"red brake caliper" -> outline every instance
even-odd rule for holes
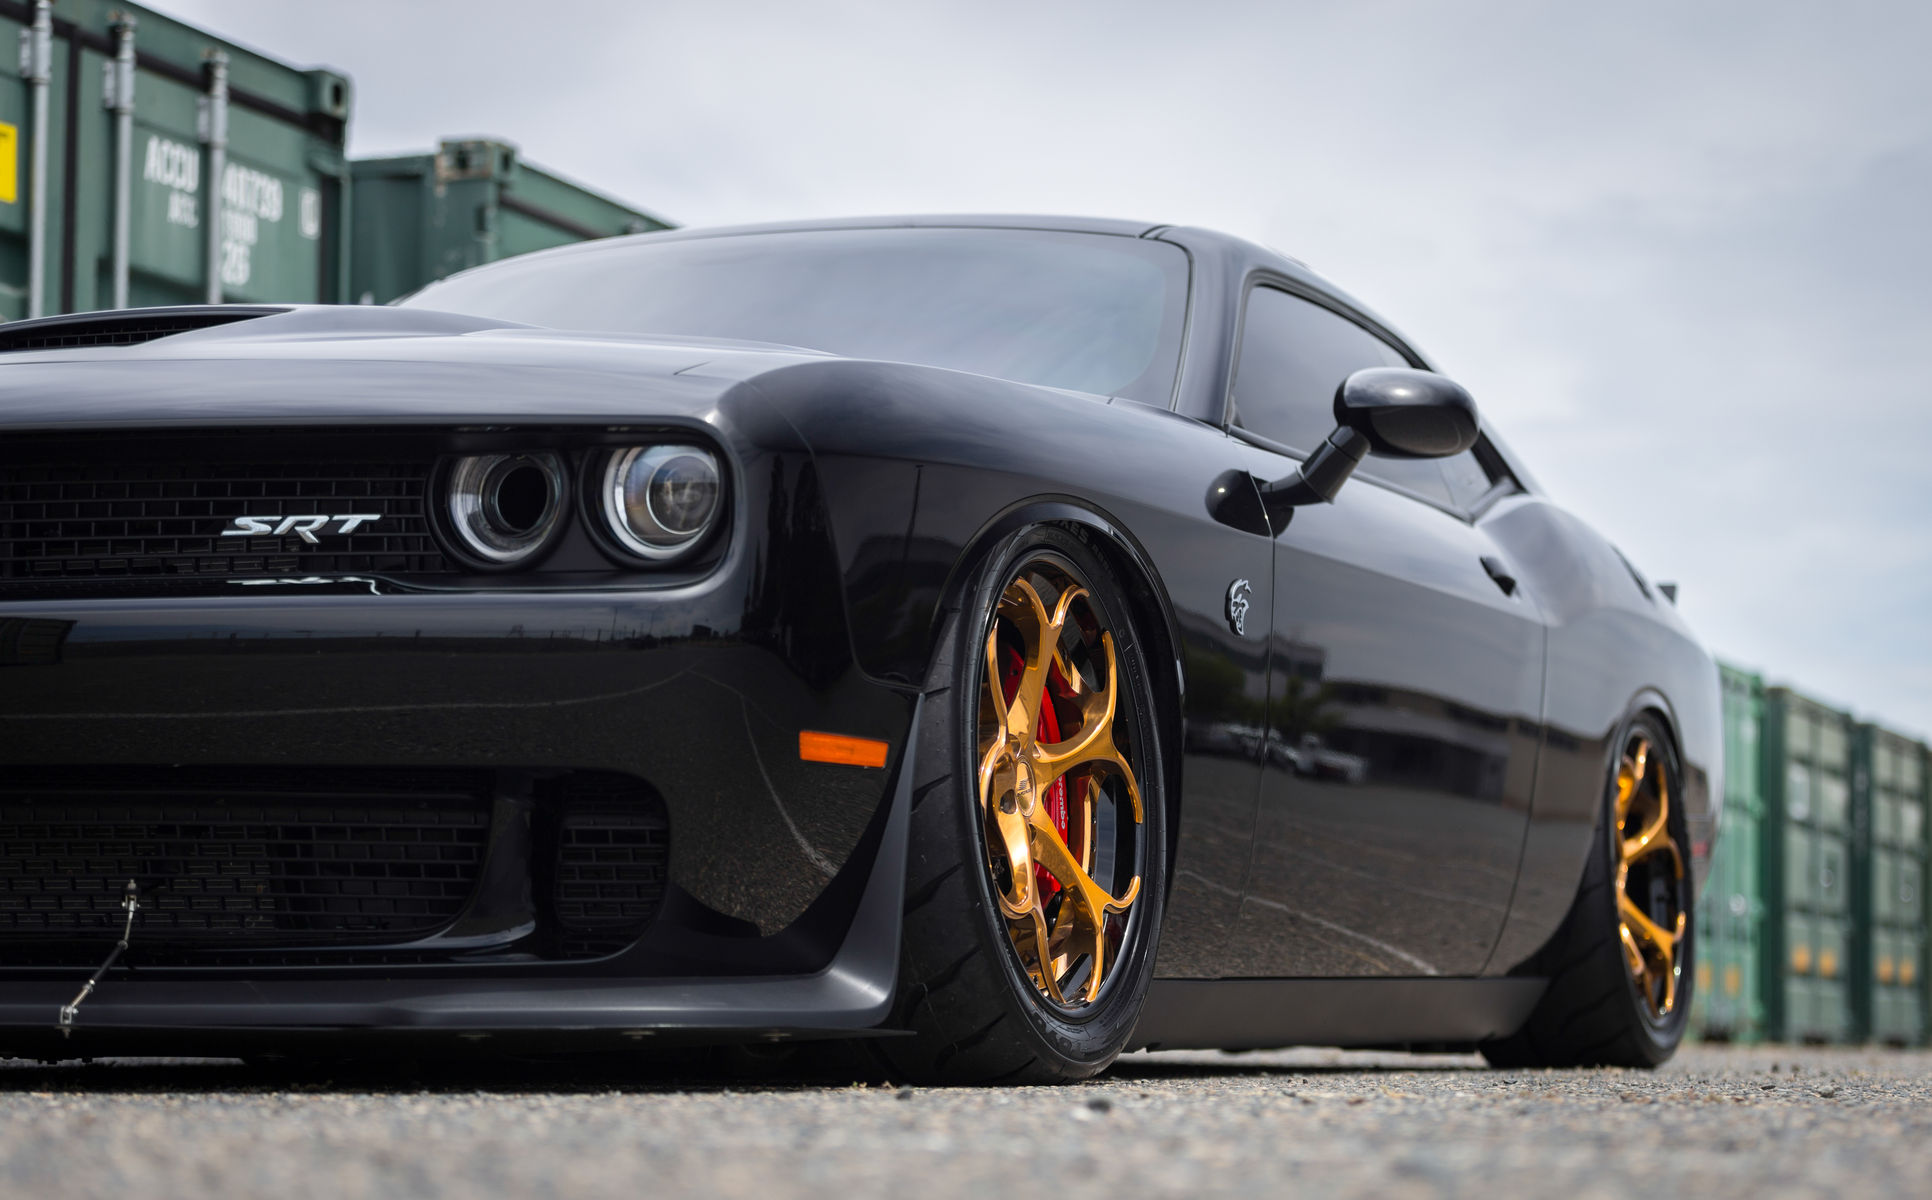
[[[1069,837],[1069,823],[1066,779],[1062,777],[1049,786],[1044,799],[1048,811],[1063,842]],[[1025,664],[1018,651],[1009,648],[1002,683],[1005,701],[1009,705],[1014,701]],[[1043,704],[1035,736],[1040,743],[1049,744],[1059,742],[1062,736],[1055,707],[1050,700]],[[1035,865],[1036,876],[1043,899],[1060,891],[1060,883],[1042,866]],[[1056,664],[1049,669],[1048,692],[1054,691],[1056,682],[1061,690],[1067,688]]]

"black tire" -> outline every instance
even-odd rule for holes
[[[1635,738],[1642,738],[1661,760],[1654,768],[1663,771],[1667,786],[1666,835],[1673,840],[1683,870],[1677,878],[1665,881],[1670,903],[1687,915],[1692,911],[1685,819],[1679,798],[1682,767],[1667,731],[1655,713],[1636,713],[1620,731],[1596,834],[1578,896],[1560,929],[1520,973],[1549,976],[1550,984],[1525,1026],[1512,1036],[1481,1044],[1481,1052],[1492,1065],[1505,1068],[1611,1066],[1652,1068],[1671,1058],[1683,1036],[1692,999],[1695,922],[1686,917],[1676,944],[1675,983],[1667,1010],[1659,1014],[1626,959],[1618,904],[1619,832],[1617,817],[1618,765]]]
[[[944,623],[919,728],[899,984],[891,1025],[914,1034],[869,1042],[882,1064],[899,1079],[934,1085],[1045,1084],[1078,1081],[1104,1070],[1120,1053],[1135,1026],[1151,977],[1165,894],[1166,792],[1152,676],[1121,589],[1100,555],[1076,531],[1036,525],[1004,540],[986,557]],[[996,883],[999,856],[990,854],[978,789],[984,648],[1002,593],[1017,573],[1035,563],[1061,571],[1088,591],[1092,615],[1113,635],[1117,705],[1113,733],[1139,782],[1142,816],[1133,834],[1140,891],[1127,912],[1113,959],[1093,1001],[1068,1008],[1047,995],[1028,973],[997,897],[1013,876]],[[1124,827],[1116,817],[1111,837]]]

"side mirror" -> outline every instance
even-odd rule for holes
[[[1301,505],[1330,502],[1366,454],[1409,459],[1441,458],[1460,453],[1473,445],[1479,433],[1479,418],[1472,396],[1452,380],[1430,372],[1403,368],[1371,368],[1353,372],[1338,388],[1333,406],[1338,427],[1293,475],[1261,486],[1262,500],[1277,528],[1290,509]]]

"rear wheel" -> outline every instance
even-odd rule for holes
[[[1603,814],[1580,891],[1562,927],[1528,969],[1552,980],[1525,1027],[1514,1036],[1483,1044],[1482,1051],[1492,1064],[1505,1067],[1612,1065],[1650,1068],[1668,1059],[1681,1041],[1691,1000],[1693,938],[1690,863],[1680,792],[1681,767],[1661,722],[1648,711],[1631,718],[1620,735],[1620,753],[1610,773]]]
[[[920,728],[901,965],[895,1023],[916,1035],[872,1043],[895,1073],[928,1084],[1045,1083],[1083,1079],[1107,1067],[1130,1037],[1150,980],[1165,890],[1165,788],[1149,665],[1122,592],[1101,557],[1080,536],[1056,527],[1035,527],[1010,538],[989,558],[948,623]]]

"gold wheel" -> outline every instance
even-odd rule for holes
[[[1043,999],[1062,1010],[1095,1003],[1109,978],[1140,891],[1142,804],[1123,707],[1136,698],[1122,695],[1113,636],[1086,586],[1053,562],[1041,558],[1023,567],[1005,586],[984,642],[978,735],[978,795],[990,881],[1019,960]]]
[[[1616,775],[1616,895],[1619,938],[1626,967],[1654,1021],[1670,1016],[1677,1004],[1688,915],[1685,854],[1672,827],[1670,781],[1663,756],[1640,729],[1628,738]]]

